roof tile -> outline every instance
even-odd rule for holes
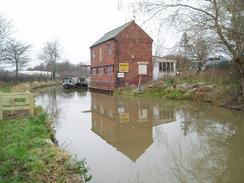
[[[93,47],[97,45],[107,41],[114,38],[122,31],[132,23],[135,21],[131,21],[111,31],[104,34],[104,36],[103,36],[92,45],[91,47]]]

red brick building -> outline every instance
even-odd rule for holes
[[[141,76],[141,81],[148,81],[152,79],[152,44],[153,40],[146,32],[133,21],[131,21],[107,33],[97,41],[90,47],[91,57],[91,68],[90,87],[95,89],[108,90],[113,91],[117,87],[128,85],[137,85]]]

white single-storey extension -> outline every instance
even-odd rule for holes
[[[153,56],[153,80],[155,81],[161,79],[161,78],[174,77],[176,76],[176,60],[163,58],[164,57]]]

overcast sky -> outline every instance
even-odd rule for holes
[[[128,9],[128,5],[134,1],[132,0],[88,0],[84,1],[80,0],[0,0],[0,14],[2,14],[13,22],[15,32],[14,37],[32,45],[32,63],[38,64],[37,55],[44,43],[48,40],[52,40],[56,38],[61,42],[63,49],[63,58],[67,58],[73,63],[83,62],[89,64],[89,48],[93,43],[107,32],[133,19],[133,14]],[[151,26],[144,25],[143,27],[148,33],[155,41],[155,34],[153,29],[149,28]],[[136,21],[140,26],[143,21],[143,17],[136,17]],[[165,40],[169,42],[167,34]]]

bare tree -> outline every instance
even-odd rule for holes
[[[11,34],[11,30],[12,26],[10,21],[6,19],[3,15],[0,15],[0,62],[4,60],[3,59],[5,52],[4,53],[5,49],[5,48],[7,41],[8,36]]]
[[[190,42],[191,40],[187,33],[188,32],[184,32],[182,35],[181,39],[177,45],[176,43],[176,47],[178,47],[178,49],[177,49],[182,57],[186,57],[184,58],[191,60],[194,59],[191,57],[193,57],[192,53],[193,47],[192,43]]]
[[[29,53],[31,46],[31,45],[23,43],[23,42],[15,40],[11,40],[7,42],[7,46],[4,49],[5,54],[4,55],[3,59],[4,61],[12,64],[15,65],[15,70],[16,76],[15,78],[17,83],[18,81],[18,75],[19,69],[25,66],[29,60]]]
[[[60,43],[59,41],[55,39],[54,41],[47,41],[42,49],[41,53],[39,55],[39,59],[45,62],[46,64],[50,66],[51,72],[51,79],[54,80],[55,80],[56,76],[56,64],[61,58],[61,48]]]
[[[145,0],[137,4],[142,12],[149,15],[149,20],[153,18],[157,18],[163,21],[167,20],[179,30],[184,31],[190,32],[193,36],[197,36],[202,35],[206,41],[210,42],[216,46],[216,47],[223,48],[226,53],[228,53],[239,66],[240,75],[242,88],[242,95],[244,96],[244,36],[244,0],[193,0],[189,1],[185,0],[173,0],[169,1],[163,0]]]
[[[206,61],[208,58],[210,51],[211,53],[210,47],[206,41],[201,37],[199,37],[193,40],[193,52],[195,59],[201,61],[206,62]]]

